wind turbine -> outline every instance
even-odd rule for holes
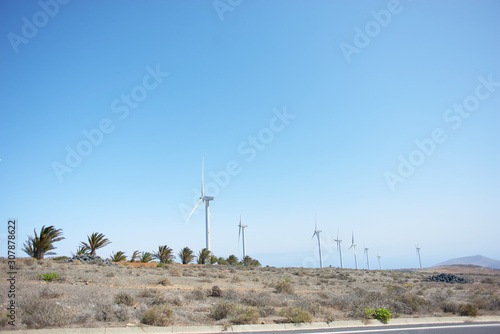
[[[379,255],[377,255],[377,257],[379,265],[379,270],[382,270],[381,261],[381,256]]]
[[[356,247],[357,245],[354,244],[354,235],[352,232],[352,243],[349,249],[351,249],[352,248],[354,253],[355,263],[355,269],[358,269],[358,264],[357,260]]]
[[[368,254],[369,248],[364,248],[364,254],[365,252],[367,263],[367,267],[369,271],[370,269],[369,256]]]
[[[338,236],[339,232],[337,235],[337,239],[334,239],[334,240],[337,244],[337,250],[339,251],[340,261],[340,268],[343,268],[343,262],[342,255],[341,244],[342,240],[339,239],[339,234]]]
[[[202,174],[201,195],[200,199],[198,202],[195,206],[188,218],[188,221],[200,203],[203,202],[205,203],[206,226],[206,247],[209,252],[210,250],[210,223],[209,202],[212,200],[214,200],[214,196],[208,196],[204,195],[204,160],[203,158],[202,165]]]
[[[314,233],[312,237],[312,240],[316,235],[317,237],[319,250],[320,268],[323,268],[322,252],[321,245],[320,234],[322,231],[317,229],[316,218],[315,216],[315,228]]]
[[[241,233],[243,236],[243,257],[242,261],[244,261],[246,257],[246,253],[245,236],[245,228],[246,228],[249,226],[247,225],[242,224],[241,219],[241,214],[240,216],[239,227],[239,231],[238,244],[240,239]]]
[[[419,259],[420,269],[422,269],[422,265],[420,253],[420,249],[418,243],[416,246],[416,252],[418,256]]]

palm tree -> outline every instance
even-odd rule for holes
[[[172,262],[175,257],[174,253],[173,255],[173,250],[166,245],[162,246],[159,246],[157,252],[152,254],[153,258],[157,259],[162,263],[172,263]]]
[[[152,254],[149,252],[143,252],[141,253],[140,262],[143,263],[148,263],[152,261],[153,259]]]
[[[230,255],[227,259],[227,261],[229,264],[230,265],[236,265],[238,262],[238,258],[234,255]]]
[[[203,248],[200,252],[199,250],[197,262],[199,264],[205,264],[209,258],[211,254],[211,253],[207,248]]]
[[[95,256],[96,254],[96,250],[104,247],[110,244],[112,242],[108,240],[110,239],[105,238],[105,234],[95,232],[88,236],[88,243],[84,242],[80,244],[90,250],[90,254]]]
[[[247,255],[244,259],[243,258],[242,264],[246,266],[261,266],[260,262],[258,260],[254,259]]]
[[[178,254],[178,255],[182,263],[183,264],[187,264],[191,263],[194,259],[194,252],[188,247],[186,247],[180,250]]]
[[[117,252],[112,254],[110,258],[111,261],[115,262],[119,262],[124,261],[126,260],[126,256],[124,252],[120,251]]]
[[[130,262],[133,263],[139,258],[140,254],[139,250],[135,250],[132,255],[131,258]]]
[[[219,258],[213,255],[211,255],[208,260],[209,260],[209,263],[212,264],[212,265],[217,263],[219,259]]]
[[[25,248],[21,249],[31,257],[38,259],[43,259],[45,255],[54,255],[55,253],[49,251],[56,249],[53,244],[58,241],[65,239],[62,235],[62,229],[55,229],[54,226],[49,226],[47,227],[43,226],[40,231],[39,236],[37,233],[35,228],[34,231],[34,237],[28,235],[28,240],[23,246]]]
[[[228,263],[227,259],[222,258],[224,257],[219,257],[217,261],[218,264],[221,265],[229,265],[229,261]]]
[[[90,254],[89,249],[87,247],[83,246],[79,246],[76,251],[76,255],[86,255]]]

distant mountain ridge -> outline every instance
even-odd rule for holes
[[[474,265],[494,269],[500,269],[500,261],[488,258],[484,256],[480,255],[465,257],[451,259],[444,262],[439,263],[433,266],[434,267],[440,266],[455,265]]]

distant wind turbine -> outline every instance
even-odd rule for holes
[[[321,247],[321,243],[320,234],[322,231],[317,229],[316,218],[315,216],[315,228],[314,233],[312,237],[312,240],[316,235],[317,237],[317,238],[319,250],[320,268],[323,268],[322,251]]]
[[[340,268],[343,268],[343,264],[342,253],[341,244],[342,240],[339,239],[339,232],[337,235],[337,239],[333,240],[337,243],[337,250],[339,251],[340,261]]]
[[[246,228],[249,226],[247,225],[242,224],[241,219],[241,214],[240,216],[239,227],[239,231],[238,244],[240,239],[240,237],[242,233],[243,247],[243,262],[246,257],[246,252],[245,235],[245,228]]]
[[[352,243],[349,249],[351,249],[352,248],[354,253],[355,263],[355,269],[358,269],[358,264],[357,260],[356,247],[358,245],[355,245],[354,240],[354,235],[352,232]]]
[[[209,252],[210,250],[210,223],[209,202],[212,200],[214,200],[214,196],[208,196],[204,195],[204,160],[203,158],[202,165],[202,174],[201,195],[200,199],[198,202],[195,206],[188,218],[188,221],[200,203],[203,202],[205,203],[206,229],[206,248]]]
[[[420,251],[419,245],[417,243],[416,248],[416,252],[418,256],[419,261],[420,269],[422,269],[422,265]]]
[[[381,256],[379,255],[377,255],[377,257],[379,265],[379,270],[382,270],[381,261]]]
[[[369,249],[370,248],[364,248],[364,254],[365,252],[367,262],[367,266],[368,270],[370,270],[369,255],[368,253]]]

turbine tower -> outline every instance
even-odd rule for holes
[[[364,248],[364,254],[365,252],[367,263],[367,267],[369,271],[370,269],[369,256],[368,254],[369,248]]]
[[[312,240],[316,235],[317,237],[319,250],[320,268],[323,268],[322,252],[321,245],[320,234],[322,231],[317,229],[316,218],[315,219],[315,228],[314,233],[312,237]]]
[[[243,258],[242,260],[243,262],[246,257],[246,252],[245,235],[245,228],[246,228],[249,226],[247,225],[242,224],[241,219],[241,214],[240,216],[239,227],[239,231],[238,244],[240,239],[241,233],[243,237]]]
[[[339,232],[337,235],[337,239],[333,240],[337,243],[337,250],[339,251],[340,261],[340,268],[343,268],[343,262],[342,255],[341,244],[342,240],[339,239],[339,234],[338,236]]]
[[[206,227],[206,248],[209,252],[210,250],[210,222],[209,201],[214,200],[214,196],[206,196],[204,193],[204,160],[203,158],[202,165],[202,177],[201,192],[201,196],[198,202],[195,206],[188,218],[188,221],[200,203],[203,202],[205,203]]]
[[[379,254],[377,257],[379,265],[379,270],[382,270],[381,261],[381,257]]]
[[[357,271],[358,267],[357,257],[356,250],[356,246],[358,246],[354,244],[354,235],[352,232],[352,243],[349,249],[351,249],[352,247],[354,254],[355,264],[355,268]]]
[[[418,243],[416,246],[416,252],[418,256],[419,261],[420,269],[422,269],[422,265],[420,253],[420,249]]]

